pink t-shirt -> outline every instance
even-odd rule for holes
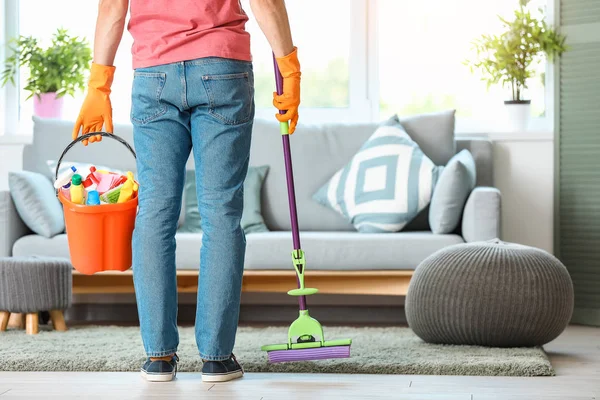
[[[250,36],[245,27],[248,16],[242,8],[239,0],[130,0],[130,18],[128,29],[134,40],[132,48],[133,68],[140,68],[212,56],[251,61]]]

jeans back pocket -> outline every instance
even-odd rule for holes
[[[202,80],[208,96],[209,104],[209,113],[225,124],[230,125],[234,125],[246,123],[253,118],[253,78],[251,72],[242,72],[239,73],[203,75]]]
[[[135,71],[132,88],[132,101],[130,118],[132,123],[141,125],[146,124],[167,112],[167,106],[161,102],[161,95],[165,85],[166,79],[166,73],[158,72],[139,72]]]

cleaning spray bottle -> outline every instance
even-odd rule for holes
[[[85,189],[88,193],[95,190],[99,190],[98,187],[100,185],[100,181],[99,180],[95,175],[96,170],[94,166],[90,166],[89,173],[86,179],[84,180],[83,185]]]
[[[73,166],[71,166],[71,167],[58,176],[58,177],[54,183],[54,188],[57,189],[67,186],[71,181],[72,177],[77,171],[77,169]]]

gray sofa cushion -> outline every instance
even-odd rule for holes
[[[476,183],[476,172],[474,159],[468,150],[462,150],[450,160],[442,172],[432,197],[430,206],[429,221],[432,232],[439,234],[445,234],[453,232],[459,225],[465,204]]]
[[[246,234],[268,231],[262,216],[261,205],[261,195],[263,183],[270,166],[249,166],[244,185],[244,206],[241,221],[241,226]],[[179,232],[196,233],[202,232],[201,219],[198,208],[196,180],[195,170],[191,169],[186,171],[182,211],[184,215],[184,224],[180,227]]]
[[[34,232],[48,238],[65,231],[65,227],[62,206],[57,198],[52,183],[43,175],[38,173],[27,171],[9,172],[9,189],[16,208],[20,216],[27,226]]]
[[[12,249],[14,257],[41,256],[45,256],[70,259],[67,237],[66,234],[60,234],[50,238],[46,238],[42,236],[31,234],[22,237],[16,241]]]
[[[457,149],[456,148],[457,153],[465,149],[469,151],[475,160],[476,172],[476,186],[494,187],[493,144],[491,140],[482,138],[468,137],[461,138],[456,141]]]
[[[315,270],[383,270],[414,269],[421,261],[434,252],[447,246],[464,242],[460,235],[436,235],[429,232],[366,234],[351,232],[301,232],[302,247],[306,254],[307,268]],[[246,269],[294,270],[291,263],[291,232],[266,232],[247,235]],[[36,254],[58,257],[69,257],[67,238],[63,233],[50,239],[35,235],[26,236],[18,240],[13,249],[15,256],[24,256]],[[178,233],[176,255],[178,269],[194,270],[199,268],[202,234],[194,233]]]
[[[459,235],[435,235],[429,232],[385,233],[374,233],[370,234],[351,232],[307,232],[301,234],[302,249],[306,252],[307,269],[312,270],[382,270],[415,269],[418,264],[430,254],[446,246],[464,242]],[[248,251],[246,255],[246,269],[291,269],[291,234],[287,232],[273,232],[248,236]]]
[[[422,150],[436,165],[441,166],[445,165],[456,152],[455,135],[455,110],[446,110],[441,112],[429,113],[406,117],[393,116],[383,123],[386,125],[392,126],[400,124],[419,146]]]
[[[0,257],[7,257],[12,255],[12,250],[14,242],[19,238],[30,232],[29,228],[25,224],[19,216],[9,191],[0,191]]]

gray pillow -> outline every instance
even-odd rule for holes
[[[28,226],[30,230],[39,235],[49,238],[64,232],[65,228],[63,210],[52,184],[48,178],[41,174],[29,171],[9,172],[9,188],[12,199],[19,214],[24,223]]]
[[[261,166],[257,167],[249,166],[247,176],[244,185],[244,207],[242,215],[241,224],[242,228],[246,234],[258,232],[265,232],[269,231],[263,219],[261,208],[261,194],[263,183],[270,166]],[[202,232],[201,223],[201,218],[199,214],[196,190],[195,170],[187,170],[184,191],[184,201],[183,208],[185,212],[184,220],[183,224],[178,231],[195,233]]]
[[[442,112],[427,113],[406,117],[399,117],[397,114],[382,123],[388,126],[401,125],[411,138],[416,142],[423,152],[426,155],[438,166],[446,165],[449,160],[456,154],[455,131],[455,110],[440,111]]]
[[[461,151],[452,158],[445,167],[442,172],[433,193],[430,205],[429,216],[429,222],[432,232],[438,234],[443,234],[452,233],[458,226],[460,222],[465,204],[469,195],[476,185],[476,171],[475,162],[470,152],[466,149]]]

